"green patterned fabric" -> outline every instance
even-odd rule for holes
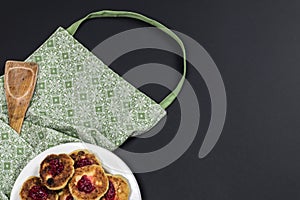
[[[103,63],[64,29],[60,27],[51,35],[49,39],[26,60],[35,62],[39,64],[39,70],[35,93],[34,94],[24,122],[20,136],[8,126],[7,111],[3,82],[4,76],[0,77],[0,108],[1,112],[0,131],[0,194],[0,198],[4,198],[4,194],[9,195],[15,180],[22,169],[30,159],[52,146],[70,142],[82,141],[98,145],[110,150],[114,150],[124,142],[130,136],[140,134],[150,129],[166,115],[165,109],[127,82]]]
[[[153,127],[166,113],[162,107],[147,96],[138,90],[105,65],[93,54],[81,44],[77,41],[63,28],[59,28],[42,46],[26,60],[39,63],[39,74],[36,91],[30,107],[27,112],[27,120],[36,124],[63,132],[71,136],[79,138],[86,142],[97,144],[111,150],[113,150],[123,143],[127,138],[133,134],[137,135],[146,131]]]

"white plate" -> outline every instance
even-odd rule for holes
[[[128,166],[117,156],[111,152],[101,147],[85,143],[68,143],[53,147],[41,153],[29,162],[21,172],[16,181],[13,187],[11,195],[9,200],[20,200],[19,193],[23,183],[26,181],[29,176],[39,176],[39,166],[42,161],[47,155],[51,154],[70,153],[75,150],[80,149],[88,149],[98,157],[102,163],[103,168],[109,173],[114,174],[119,174],[125,177],[128,181],[131,189],[130,200],[142,200],[141,195],[139,187],[137,182],[134,176]]]

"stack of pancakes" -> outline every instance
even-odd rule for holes
[[[65,154],[52,154],[47,156],[40,165],[40,177],[29,177],[24,183],[20,192],[20,196],[22,200],[129,200],[130,188],[128,182],[123,176],[107,174],[102,167],[101,163],[94,154],[87,150],[76,150],[69,155]]]

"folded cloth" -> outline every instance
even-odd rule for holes
[[[34,150],[31,145],[26,142],[23,138],[19,137],[17,133],[12,130],[7,124],[0,120],[0,138],[1,142],[0,149],[0,189],[1,193],[0,197],[3,198],[4,194],[9,194],[16,178],[20,171],[25,165],[27,160],[31,158],[34,154]]]

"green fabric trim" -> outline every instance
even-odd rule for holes
[[[101,11],[95,12],[89,14],[85,17],[72,24],[67,30],[71,35],[74,35],[81,24],[85,21],[89,19],[105,17],[120,17],[137,19],[147,23],[156,27],[164,32],[171,37],[178,43],[181,48],[183,53],[182,58],[183,56],[183,75],[181,79],[174,90],[166,97],[160,102],[161,107],[165,109],[172,104],[172,103],[176,98],[181,90],[186,76],[186,51],[183,43],[179,37],[173,32],[168,28],[162,24],[158,22],[143,15],[134,12],[126,11],[120,11],[105,10]]]

